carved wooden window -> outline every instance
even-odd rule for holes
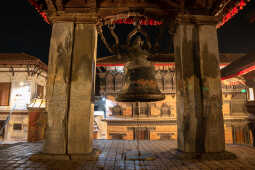
[[[11,83],[0,83],[0,106],[9,106],[10,95],[11,87]]]
[[[163,103],[161,107],[161,116],[170,116],[171,114],[171,107],[165,103]]]
[[[122,115],[122,107],[119,105],[117,105],[113,107],[112,110],[112,115]]]
[[[132,115],[139,115],[139,103],[133,103],[132,106]]]
[[[157,80],[158,86],[160,90],[163,90],[163,81],[162,76],[160,72],[161,71],[158,71],[155,76],[156,80]]]
[[[149,116],[150,114],[150,105],[148,103],[138,102],[140,103],[136,102],[138,103],[133,104],[133,115],[140,116],[145,116],[143,115]]]
[[[157,135],[161,136],[160,137],[160,140],[170,140],[172,135],[171,133],[162,133]]]
[[[2,134],[0,130],[0,138],[1,136],[4,137],[4,134],[5,134],[5,128],[3,128],[5,124],[5,120],[0,120],[0,129],[2,129]],[[2,128],[3,128],[3,129]]]
[[[115,90],[121,90],[121,89],[123,85],[123,75],[120,73],[118,73],[115,77]]]
[[[100,95],[104,95],[106,87],[106,77],[101,75],[100,77],[99,75],[99,85],[100,89],[99,87],[99,93]]]
[[[124,135],[125,134],[121,134],[115,133],[117,134],[113,133],[109,135],[111,136],[113,140],[122,140]]]
[[[176,77],[175,71],[173,71],[169,74],[171,74],[171,78],[172,84],[171,82],[172,86],[172,89],[175,89],[176,87],[176,79],[175,75]]]
[[[13,130],[22,130],[22,124],[16,123],[14,123],[13,126]]]
[[[164,77],[164,90],[170,90],[172,85],[171,79],[172,81],[171,76],[169,73],[170,72],[167,72]]]
[[[237,127],[233,126],[232,128],[233,140],[233,144],[250,144],[252,143],[251,140],[250,132],[248,127],[247,126],[243,127]]]
[[[134,136],[134,140],[149,140],[150,138],[150,131],[146,128],[134,128],[133,131]]]
[[[114,90],[114,76],[110,73],[106,75],[106,91],[111,92],[115,91]]]
[[[37,95],[39,98],[43,98],[44,96],[44,87],[40,85],[37,85]]]
[[[240,113],[245,113],[247,112],[246,109],[245,105],[246,101],[246,94],[242,93],[236,93],[238,94],[234,94],[231,100],[231,114]]]

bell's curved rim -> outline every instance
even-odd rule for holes
[[[165,99],[165,95],[163,94],[145,94],[147,95],[141,94],[119,94],[116,99],[116,101],[121,102],[153,102],[160,101]]]

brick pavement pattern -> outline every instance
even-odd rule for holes
[[[45,169],[54,170],[122,170],[166,170],[170,169],[177,170],[197,170],[201,169],[212,170],[255,170],[255,148],[247,145],[226,145],[226,150],[236,154],[238,158],[234,160],[217,160],[212,161],[192,160],[177,160],[174,154],[176,150],[176,141],[140,141],[140,150],[146,152],[152,153],[156,159],[151,161],[132,161],[124,159],[126,151],[136,150],[136,141],[114,140],[94,140],[94,147],[99,149],[102,151],[99,156],[97,161],[85,161],[81,162],[71,161],[66,161],[46,160],[38,162],[30,161],[29,158],[32,154],[39,152],[42,148],[42,143],[24,143],[9,147],[0,148],[0,170],[10,170],[14,169],[21,170],[30,170],[35,169],[41,170]]]

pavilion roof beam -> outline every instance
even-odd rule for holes
[[[255,70],[253,71],[252,71],[242,76],[245,80],[247,86],[250,87],[255,88]]]
[[[97,27],[98,34],[100,35],[101,39],[103,42],[108,51],[113,54],[114,52],[114,51],[108,43],[103,33],[102,27],[103,26],[99,25]]]
[[[222,13],[222,10],[223,12],[226,7],[227,5],[228,7],[228,4],[232,1],[230,0],[219,0],[218,4],[219,3],[218,7],[219,5],[219,8],[215,8],[213,12],[212,13],[213,15],[217,16],[221,15],[219,14]]]
[[[170,6],[176,8],[181,8],[181,4],[179,3],[177,3],[171,0],[165,0],[161,2],[165,2]]]
[[[221,4],[224,0],[217,0],[214,4],[211,10],[210,15],[214,16],[217,12],[217,11],[219,8]]]
[[[226,79],[239,76],[242,75],[244,75],[250,72],[255,70],[255,56],[254,58],[255,53],[251,53],[239,58],[228,65],[222,69],[221,68],[221,73],[222,79]]]

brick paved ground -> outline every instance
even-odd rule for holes
[[[94,143],[95,147],[101,150],[102,152],[99,156],[98,161],[83,162],[65,161],[56,161],[52,160],[41,162],[33,162],[28,159],[33,154],[41,150],[42,144],[40,143],[24,143],[20,144],[0,150],[0,169],[3,170],[16,169],[20,170],[27,169],[40,169],[63,170],[69,169],[72,170],[80,169],[89,170],[121,170],[123,169],[130,170],[134,169],[139,170],[163,170],[167,169],[180,170],[189,170],[191,169],[196,170],[200,169],[227,170],[255,170],[255,148],[245,145],[226,145],[227,151],[235,153],[239,158],[235,160],[213,161],[208,161],[188,160],[184,161],[176,159],[174,155],[176,145],[176,141],[140,141],[140,149],[144,151],[152,153],[156,159],[152,161],[132,161],[124,160],[125,154],[128,151],[136,149],[136,141],[129,141],[95,140]]]

